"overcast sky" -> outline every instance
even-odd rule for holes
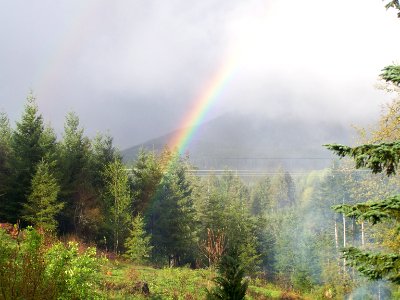
[[[13,0],[0,0],[0,110],[5,111],[13,122],[20,118],[26,96],[31,89],[36,96],[41,112],[57,131],[62,132],[65,114],[72,110],[78,114],[87,133],[91,135],[98,131],[110,133],[121,148],[134,145],[179,127],[197,97],[206,87],[210,79],[228,59],[234,58],[235,62],[231,78],[223,87],[207,118],[233,111],[257,112],[269,117],[287,115],[340,121],[348,124],[376,116],[387,97],[374,87],[381,69],[386,65],[400,61],[400,23],[395,11],[386,11],[381,0],[287,0],[128,0],[124,1],[42,0],[31,1]]]

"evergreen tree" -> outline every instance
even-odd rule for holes
[[[139,214],[133,219],[132,224],[129,235],[124,244],[126,249],[125,257],[130,259],[136,263],[142,263],[148,259],[151,251],[153,247],[149,245],[151,237],[147,235],[144,228],[145,228],[144,218]]]
[[[248,272],[255,272],[258,268],[260,260],[260,256],[257,250],[259,245],[258,234],[256,233],[257,227],[257,219],[251,216],[251,212],[250,198],[248,190],[241,181],[239,177],[230,172],[226,172],[222,177],[209,177],[204,185],[203,198],[198,206],[198,217],[200,225],[200,238],[203,242],[208,238],[207,234],[209,230],[223,234],[226,237],[227,249],[235,248],[240,251],[240,263]]]
[[[6,209],[8,201],[10,201],[10,178],[12,174],[11,164],[12,154],[11,144],[12,136],[12,132],[11,128],[9,124],[9,120],[6,114],[0,111],[0,220],[6,220],[10,218],[6,213]]]
[[[54,231],[57,227],[56,215],[60,212],[63,207],[63,203],[58,203],[57,198],[60,189],[56,179],[51,172],[50,164],[43,160],[38,163],[35,175],[32,180],[31,192],[28,198],[28,202],[24,204],[23,217],[25,220],[34,225],[47,231]]]
[[[268,177],[265,177],[256,183],[256,184],[253,188],[251,194],[251,211],[252,215],[257,216],[261,216],[265,215],[268,210],[271,210],[272,206],[271,202],[270,187],[271,183]]]
[[[145,215],[151,205],[152,200],[154,200],[155,194],[162,177],[161,160],[157,158],[154,152],[148,152],[141,150],[136,161],[132,167],[132,189],[134,202],[133,205],[133,212]]]
[[[121,160],[122,159],[119,153],[117,148],[113,144],[113,139],[110,135],[97,134],[91,142],[92,153],[91,158],[90,165],[90,169],[92,173],[92,182],[95,188],[102,192],[105,184],[103,174],[105,167],[116,159]]]
[[[212,300],[238,300],[245,299],[246,292],[248,287],[248,283],[243,279],[245,273],[243,267],[241,267],[239,257],[237,250],[232,249],[229,254],[224,255],[221,260],[218,266],[218,271],[219,275],[213,279],[216,285],[211,291],[207,291],[207,299]]]
[[[195,238],[196,234],[195,214],[192,196],[192,188],[188,179],[185,171],[187,167],[180,159],[177,153],[175,153],[173,159],[166,170],[160,183],[157,188],[148,217],[149,221],[149,228],[152,235],[152,244],[154,247],[154,255],[163,258],[167,258],[170,266],[176,266],[186,262],[190,262],[193,258],[193,249],[196,244]]]
[[[43,158],[48,162],[50,166],[54,171],[58,171],[59,167],[59,148],[58,146],[56,133],[55,133],[53,128],[49,125],[45,125],[41,136],[39,142],[40,145],[43,150]]]
[[[106,190],[109,203],[109,207],[111,215],[110,222],[112,226],[113,234],[114,251],[118,253],[120,249],[120,241],[123,240],[131,216],[130,207],[131,199],[129,187],[129,178],[124,165],[118,160],[116,159],[107,165],[104,172],[104,178],[106,185]]]
[[[271,201],[277,209],[285,208],[285,207],[293,205],[295,202],[295,189],[293,181],[291,175],[287,172],[282,169],[279,169],[278,174],[274,176],[271,180],[271,186],[270,190],[271,196],[272,201]]]
[[[62,231],[67,232],[75,231],[75,233],[84,233],[86,224],[85,213],[86,201],[93,199],[95,196],[95,192],[92,187],[89,167],[90,153],[90,140],[84,136],[83,129],[79,127],[79,117],[73,112],[67,114],[65,122],[63,139],[60,145],[60,162],[62,175],[60,197],[65,204],[65,208],[60,219],[60,223]]]
[[[21,218],[22,208],[27,201],[27,196],[31,189],[31,182],[36,170],[36,166],[43,157],[45,153],[41,143],[44,128],[42,116],[39,114],[37,105],[34,97],[31,93],[27,98],[24,111],[20,122],[17,122],[11,143],[13,153],[12,168],[14,172],[11,185],[12,194],[8,200],[7,207],[5,208],[6,212],[9,217],[8,221],[15,222]]]

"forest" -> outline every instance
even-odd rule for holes
[[[111,136],[99,133],[94,137],[87,136],[76,112],[67,113],[62,134],[58,135],[42,116],[33,92],[28,95],[23,112],[18,121],[12,125],[6,112],[0,112],[0,299],[291,299],[400,299],[400,180],[397,174],[400,158],[400,65],[390,65],[381,71],[382,88],[393,96],[393,100],[383,108],[379,121],[366,128],[357,128],[355,147],[334,144],[324,145],[339,156],[328,168],[295,174],[281,168],[271,171],[271,175],[244,179],[231,170],[199,176],[189,156],[182,156],[177,149],[164,148],[162,152],[142,150],[133,163],[125,164]],[[390,1],[386,7],[400,10],[399,1]]]
[[[274,284],[282,290],[334,299],[340,299],[352,293],[365,297],[379,293],[382,300],[398,293],[398,273],[376,278],[389,279],[369,282],[349,265],[342,253],[342,248],[347,247],[398,252],[400,241],[395,221],[388,221],[378,224],[367,217],[359,219],[345,210],[344,203],[348,205],[386,198],[399,192],[399,177],[373,173],[363,169],[355,169],[351,160],[333,161],[330,168],[293,176],[281,168],[273,175],[244,181],[231,170],[219,175],[197,176],[189,157],[181,157],[176,151],[166,148],[160,153],[142,151],[132,165],[125,165],[110,136],[99,134],[91,139],[86,136],[75,113],[66,114],[63,138],[58,139],[53,129],[45,123],[33,95],[28,95],[21,119],[12,128],[5,112],[0,117],[0,176],[1,222],[5,231],[1,234],[0,281],[4,299],[12,299],[19,294],[7,289],[9,284],[18,285],[10,280],[10,271],[22,275],[27,258],[23,247],[34,248],[43,255],[54,255],[65,252],[65,262],[75,257],[75,263],[91,266],[93,272],[102,266],[101,255],[155,268],[172,268],[211,269],[217,267],[226,253],[232,253],[238,265],[248,278]],[[359,139],[364,142],[397,141],[399,133],[398,118],[400,95],[398,87],[387,85],[396,91],[397,97],[383,112],[379,123],[369,132],[360,130]],[[88,252],[80,253],[77,248],[79,244],[97,248],[97,254]],[[85,280],[85,274],[77,290],[83,292]],[[66,244],[69,239],[80,243]],[[64,266],[61,260],[51,262]],[[79,261],[85,257],[91,262]],[[31,256],[28,263],[35,263]],[[336,212],[330,208],[336,204]]]

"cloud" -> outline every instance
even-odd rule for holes
[[[3,3],[0,13],[4,25],[0,29],[0,36],[4,42],[0,50],[0,105],[14,121],[19,117],[26,94],[31,87],[38,97],[40,108],[58,132],[62,131],[63,117],[68,110],[75,110],[81,118],[82,123],[89,132],[110,130],[119,145],[123,147],[138,143],[176,128],[213,75],[230,56],[234,56],[237,62],[232,78],[224,87],[208,118],[230,110],[263,112],[266,116],[297,115],[309,118],[325,118],[349,122],[354,119],[375,115],[384,96],[375,90],[373,86],[381,68],[399,58],[400,42],[395,38],[400,29],[400,22],[393,12],[386,11],[380,1],[308,0],[299,2],[271,0],[227,1],[210,0],[196,1],[180,0],[94,1],[56,1],[44,0],[32,2],[16,0]]]

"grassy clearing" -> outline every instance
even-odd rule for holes
[[[107,299],[177,299],[181,300],[205,299],[207,289],[211,288],[213,285],[212,279],[216,274],[214,270],[207,269],[171,268],[156,269],[148,266],[137,266],[125,261],[114,260],[107,263],[102,272],[102,294]],[[277,287],[258,280],[250,282],[247,295],[247,299],[303,299],[294,293],[283,292]],[[147,282],[151,294],[146,298],[140,291],[139,282]]]

